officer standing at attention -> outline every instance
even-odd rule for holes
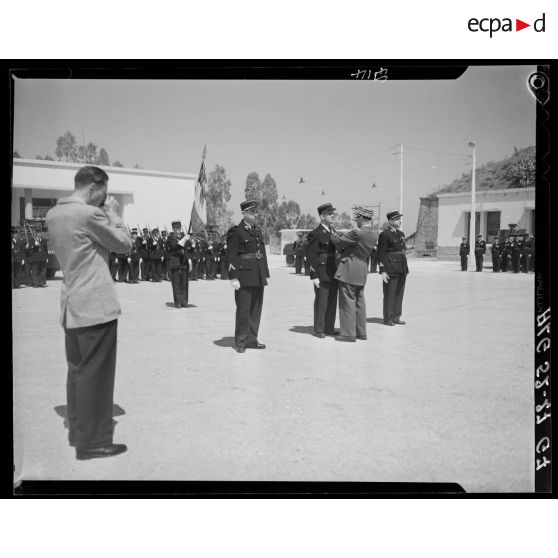
[[[168,266],[171,276],[171,280],[174,304],[176,308],[186,308],[188,301],[188,260],[184,248],[187,238],[181,230],[182,226],[180,220],[175,220],[171,224],[173,230],[167,236],[166,246],[168,257]]]
[[[265,349],[265,345],[257,341],[263,303],[264,289],[270,276],[262,231],[255,225],[257,216],[257,200],[248,200],[240,204],[243,218],[239,224],[230,228],[227,234],[227,253],[226,257],[229,267],[229,277],[231,281],[231,285],[235,290],[236,315],[235,326],[235,345],[237,353],[244,353],[246,348]]]
[[[468,240],[467,242],[467,237],[463,236],[461,244],[460,243],[459,253],[461,260],[461,271],[467,271],[468,263],[468,257],[470,253],[470,246]]]
[[[213,238],[208,238],[205,244],[205,250],[206,272],[206,280],[214,280],[216,271],[216,252]]]
[[[21,288],[22,278],[23,275],[22,268],[25,256],[25,240],[21,238],[17,227],[12,227],[12,288]]]
[[[402,215],[396,209],[387,213],[388,227],[380,233],[378,241],[378,249],[379,271],[382,276],[383,284],[383,304],[384,324],[389,326],[406,324],[400,319],[402,312],[402,305],[406,280],[406,276],[409,272],[405,252],[405,235],[400,229]]]
[[[169,281],[170,277],[168,269],[168,263],[166,249],[167,231],[162,229],[161,235],[163,254],[163,258],[161,267],[161,271],[163,280]]]
[[[302,274],[302,265],[304,256],[303,233],[301,232],[297,232],[298,238],[293,244],[293,252],[295,256],[295,274]]]
[[[132,242],[132,247],[129,256],[128,260],[129,266],[129,282],[135,284],[139,283],[139,252],[141,244],[141,241],[138,237],[138,232],[136,228],[133,228],[131,232]]]
[[[142,229],[141,244],[141,249],[139,250],[140,262],[141,281],[145,281],[149,280],[150,276],[150,271],[149,254],[147,240],[148,242],[149,231],[147,227]]]
[[[500,258],[501,250],[499,245],[496,240],[495,238],[493,244],[492,242],[491,251],[493,267],[493,272],[499,272],[500,270]]]
[[[226,239],[222,237],[219,246],[220,268],[220,275],[222,280],[228,280],[228,264],[226,258],[227,248]]]
[[[483,256],[486,251],[486,242],[482,238],[482,234],[477,235],[477,240],[475,244],[475,248],[476,272],[482,272],[483,264]]]
[[[509,235],[503,243],[502,241],[502,245],[500,257],[500,268],[502,272],[508,272],[508,266],[509,260],[511,253],[511,243]]]
[[[150,258],[151,277],[153,282],[162,282],[162,262],[164,258],[163,242],[160,236],[160,232],[158,228],[154,228],[152,231],[152,236],[148,243]]]
[[[515,273],[519,273],[520,269],[520,261],[521,255],[523,248],[521,239],[516,239],[513,245],[511,254],[512,270]]]
[[[310,278],[313,282],[315,295],[314,304],[314,337],[323,338],[327,335],[335,335],[334,327],[337,309],[338,283],[335,278],[338,262],[336,255],[336,248],[331,239],[336,208],[330,203],[326,203],[319,206],[317,210],[321,220],[321,224],[308,234],[307,255],[310,268]]]

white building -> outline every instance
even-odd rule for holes
[[[417,255],[434,255],[440,258],[457,259],[462,236],[469,238],[471,203],[471,191],[441,193],[421,199],[421,204],[414,247]],[[524,231],[531,234],[535,233],[535,187],[524,188],[492,189],[476,190],[475,201],[476,216],[475,235],[482,234],[486,243],[492,243],[501,230],[509,230],[509,224],[515,224],[518,231]]]
[[[196,175],[117,167],[100,167],[109,174],[108,193],[116,198],[120,207],[120,213],[125,223],[132,227],[148,225],[152,228],[156,226],[170,228],[171,221],[178,219],[182,221],[184,228],[188,228],[194,197]],[[11,225],[18,225],[21,219],[42,218],[59,198],[70,196],[74,188],[74,175],[84,164],[28,159],[13,159],[13,168]]]

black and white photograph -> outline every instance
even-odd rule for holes
[[[411,72],[397,64],[355,63],[321,74],[319,68],[294,71],[213,68],[208,74],[182,68],[173,75],[148,76],[125,72],[12,72],[13,149],[11,190],[14,486],[30,481],[177,481],[453,484],[466,493],[535,493],[536,467],[545,467],[534,426],[550,417],[550,385],[535,418],[535,356],[540,338],[535,333],[537,267],[545,255],[537,197],[537,110],[545,75],[536,64],[522,63],[442,65],[417,64]]]

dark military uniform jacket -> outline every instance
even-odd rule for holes
[[[137,242],[138,240],[139,254],[140,258],[144,259],[145,260],[149,258],[148,243],[148,238],[146,237],[142,237],[138,236]]]
[[[217,251],[216,250],[216,243],[210,240],[206,242],[205,241],[204,252],[204,256],[206,261],[210,262],[214,262],[216,258]]]
[[[175,232],[170,232],[167,237],[166,243],[166,247],[168,262],[168,269],[171,270],[181,268],[188,267],[188,264],[184,249],[178,242],[185,236],[182,232],[177,236]]]
[[[305,254],[304,241],[302,240],[296,240],[293,244],[293,252],[296,256],[303,257]]]
[[[475,254],[484,254],[486,251],[486,242],[483,240],[479,241],[476,241],[475,244]]]
[[[493,242],[491,249],[491,254],[493,258],[499,258],[501,253],[501,248],[498,244],[494,243]]]
[[[322,282],[334,281],[338,263],[338,259],[336,253],[336,248],[331,239],[331,233],[321,224],[307,235],[307,260],[310,267],[310,279],[318,279]]]
[[[34,262],[42,262],[47,261],[48,257],[48,249],[47,240],[43,238],[38,239],[38,246],[34,238],[29,238],[29,248],[26,249],[26,258],[29,263]]]
[[[378,249],[379,273],[385,272],[389,275],[400,275],[409,273],[405,251],[405,234],[400,230],[392,229],[391,227],[381,231],[378,241]]]
[[[254,287],[267,285],[267,280],[270,276],[269,271],[263,236],[261,230],[255,225],[250,226],[243,219],[239,224],[230,228],[227,234],[227,248],[226,257],[229,267],[229,280],[239,279],[241,287]]]
[[[462,242],[460,245],[459,255],[461,256],[465,255],[469,255],[470,251],[470,246],[468,242]]]
[[[160,260],[164,255],[163,245],[163,241],[161,237],[157,238],[153,237],[147,240],[149,253],[150,255],[150,259],[156,260]]]
[[[133,262],[139,261],[140,255],[140,251],[142,246],[142,242],[140,238],[138,236],[135,241],[133,241],[131,250],[129,254],[130,257]]]
[[[25,240],[19,237],[14,238],[16,239],[12,239],[12,262],[21,264],[25,257],[25,247],[26,243]]]

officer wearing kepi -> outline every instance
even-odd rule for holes
[[[229,276],[232,286],[235,290],[236,313],[235,328],[235,345],[237,353],[244,353],[246,348],[265,349],[265,345],[257,341],[263,303],[264,289],[270,276],[262,231],[255,225],[257,216],[257,200],[248,200],[240,204],[243,218],[239,224],[230,228],[227,234],[227,253],[226,257],[229,267]]]
[[[400,229],[402,215],[396,209],[385,214],[390,226],[380,233],[378,241],[378,249],[379,271],[382,276],[383,284],[383,304],[384,324],[389,326],[406,324],[400,319],[402,312],[402,305],[406,280],[406,276],[409,271],[405,251],[405,235]]]
[[[461,260],[461,271],[467,271],[468,260],[468,256],[470,252],[470,246],[468,240],[467,242],[467,237],[463,236],[461,244],[460,243],[459,253]]]
[[[491,251],[493,267],[493,272],[498,272],[500,271],[500,267],[501,249],[499,244],[498,244],[496,239],[495,238],[492,244]]]
[[[176,308],[186,308],[188,301],[188,260],[184,248],[187,238],[181,230],[182,226],[180,221],[176,220],[171,223],[173,231],[168,234],[166,242],[166,249],[168,257],[168,268],[170,272],[174,304]]]
[[[482,238],[482,234],[477,235],[477,240],[475,244],[475,248],[476,272],[482,272],[483,266],[483,257],[486,250],[486,242]]]

